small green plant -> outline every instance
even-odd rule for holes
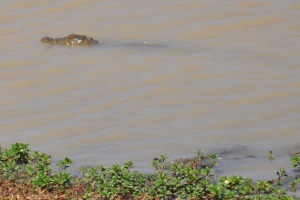
[[[281,168],[280,167],[279,171],[276,172],[278,173],[276,173],[278,177],[274,182],[273,180],[273,184],[277,183],[279,186],[283,185],[282,180],[283,178],[288,176],[288,175],[285,169]]]
[[[161,172],[166,169],[166,160],[169,158],[165,155],[161,155],[160,158],[154,158],[152,162],[152,165],[155,169],[156,170],[159,172]]]
[[[295,154],[293,155],[292,155],[290,159],[292,163],[293,168],[294,168],[298,171],[300,171],[300,159],[299,155]]]
[[[268,159],[271,161],[269,162],[273,162],[275,158],[275,156],[274,156],[272,151],[270,149]]]
[[[300,188],[300,160],[299,153],[300,155],[299,151],[298,153],[293,154],[290,158],[292,165],[295,170],[295,171],[297,174],[296,178],[290,183],[291,187],[291,190],[294,191],[295,191]]]
[[[21,172],[26,171],[26,165],[28,164],[30,156],[30,151],[28,148],[28,144],[16,143],[11,145],[11,149],[4,149],[2,146],[0,149],[0,169],[2,173],[1,174],[3,178],[10,180],[18,179],[19,181],[23,181],[24,177],[27,177]]]
[[[70,158],[65,158],[64,160],[60,161],[57,165],[59,172],[51,177],[51,181],[52,181],[54,186],[58,187],[60,189],[65,189],[71,186],[71,184],[73,176],[69,173],[65,172],[66,169],[72,164],[72,160],[68,159]]]

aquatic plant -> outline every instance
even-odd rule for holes
[[[286,170],[280,169],[277,173],[277,177],[273,180],[260,180],[255,182],[248,178],[236,175],[219,177],[213,169],[218,163],[219,158],[217,154],[206,154],[201,151],[196,151],[196,157],[192,159],[178,160],[170,164],[167,160],[167,156],[163,155],[152,160],[152,165],[154,168],[154,174],[144,174],[132,170],[134,166],[132,162],[128,162],[123,165],[113,165],[112,167],[100,166],[88,168],[83,166],[80,177],[67,172],[68,167],[73,163],[70,159],[66,158],[56,164],[57,170],[52,169],[51,156],[40,152],[34,151],[28,148],[29,144],[16,143],[11,145],[10,149],[0,148],[0,193],[1,199],[85,199],[201,199],[205,200],[220,199],[280,199],[285,200],[298,198],[291,195],[288,191],[295,191],[299,189],[300,175],[300,161],[299,154],[293,154],[291,157],[291,162],[296,174],[289,187],[284,186],[282,182],[287,176]]]

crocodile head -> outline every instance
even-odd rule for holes
[[[45,37],[41,39],[41,42],[50,44],[59,45],[68,45],[73,46],[77,45],[82,46],[88,46],[96,44],[99,44],[99,41],[94,39],[91,37],[87,37],[84,35],[71,34],[66,37],[62,38],[56,38],[56,39],[49,37]]]
[[[54,39],[50,37],[46,37],[48,36],[44,37],[41,39],[41,42],[45,43],[54,44]]]

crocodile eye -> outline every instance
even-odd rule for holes
[[[76,34],[69,34],[71,35],[67,36],[68,39],[72,39],[76,37]]]

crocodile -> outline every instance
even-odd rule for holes
[[[42,38],[40,42],[53,45],[70,46],[72,47],[77,46],[85,46],[104,45],[112,47],[114,46],[121,47],[129,47],[148,48],[164,48],[167,46],[164,44],[157,44],[145,42],[128,42],[116,43],[112,42],[107,44],[102,41],[97,40],[92,38],[93,37],[88,37],[85,35],[71,34],[67,36],[60,38],[55,38],[49,37],[47,36]]]
[[[102,41],[100,41],[96,40],[91,37],[87,37],[86,35],[83,35],[71,34],[67,36],[62,38],[52,38],[47,36],[42,38],[40,42],[54,45],[60,45],[77,46],[91,46],[93,45],[102,43]]]

